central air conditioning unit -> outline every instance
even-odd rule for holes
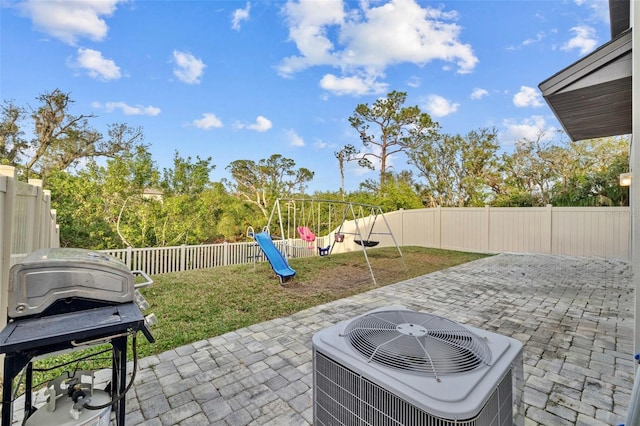
[[[351,426],[379,425],[400,426],[502,426],[523,423],[521,404],[523,384],[522,357],[522,343],[512,338],[466,326],[435,315],[394,307],[389,307],[376,310],[320,331],[313,336],[313,406],[314,426],[340,425]]]

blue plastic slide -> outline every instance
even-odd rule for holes
[[[297,272],[291,268],[286,259],[278,249],[273,242],[270,235],[265,232],[260,233],[254,234],[254,238],[266,256],[274,272],[279,278],[281,283],[282,283],[294,277]]]

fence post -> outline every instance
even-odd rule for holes
[[[485,220],[486,232],[485,232],[483,237],[485,241],[484,242],[484,251],[489,252],[490,241],[491,225],[490,220],[491,212],[491,208],[488,204],[485,207]]]
[[[223,246],[223,264],[224,266],[228,265],[228,253],[229,243],[226,241],[224,241]]]
[[[185,271],[186,269],[186,247],[183,243],[181,246],[180,253],[180,271]]]
[[[0,194],[0,312],[6,313],[0,316],[0,329],[3,329],[6,324],[6,314],[8,307],[9,270],[11,266],[13,217],[14,203],[16,195],[16,171],[14,167],[4,165],[0,165],[0,188],[4,189],[4,194]],[[4,365],[4,356],[0,356],[0,364]],[[2,378],[4,368],[0,368],[0,378]]]
[[[399,244],[400,246],[404,246],[405,235],[404,234],[404,222],[405,210],[404,208],[400,208],[398,213],[400,218],[400,220],[399,218],[400,223],[399,225],[400,231],[399,233],[397,232],[393,234],[394,236],[399,234],[400,235],[400,239]]]
[[[546,204],[546,212],[545,216],[547,221],[546,232],[548,240],[547,243],[547,254],[552,254],[553,248],[553,208],[551,204]]]
[[[51,191],[43,188],[43,205],[41,214],[40,235],[40,248],[50,248],[51,244],[50,231],[52,226],[50,218],[51,218],[50,208],[51,206]]]
[[[41,224],[42,216],[43,192],[43,181],[40,179],[29,179],[28,184],[35,188],[36,192],[34,204],[34,210],[32,218],[33,222],[27,225],[32,231],[30,246],[28,252],[34,251],[42,248],[40,239],[42,222]]]
[[[438,205],[436,208],[435,221],[435,227],[434,225],[435,230],[436,248],[442,248],[441,239],[442,230],[441,229],[441,215],[442,213],[441,206]]]
[[[126,256],[125,260],[125,264],[131,269],[134,269],[133,262],[132,246],[127,246],[126,252],[125,256]]]
[[[49,237],[49,246],[52,248],[60,248],[59,231],[59,226],[57,223],[57,209],[51,209],[50,211],[49,232],[48,239]]]

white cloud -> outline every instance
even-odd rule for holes
[[[78,55],[76,60],[71,66],[85,69],[90,77],[102,80],[108,80],[119,79],[121,76],[120,69],[113,60],[104,58],[101,52],[93,49],[82,49],[82,48],[77,51]]]
[[[420,82],[421,84],[420,78],[416,76],[412,76],[406,83],[409,87],[416,88],[420,87]]]
[[[425,108],[430,115],[436,117],[443,117],[456,112],[460,104],[458,103],[454,103],[447,99],[441,96],[437,95],[428,95],[426,104]]]
[[[542,135],[542,140],[548,140],[555,134],[556,130],[553,126],[547,126],[543,116],[535,115],[520,121],[519,122],[511,119],[504,120],[503,125],[506,129],[503,135],[500,136],[500,140],[504,142],[507,145],[512,145],[520,141],[527,140],[531,141],[535,140]]]
[[[578,49],[580,54],[584,55],[592,51],[596,47],[598,42],[595,36],[596,30],[589,26],[584,25],[582,26],[577,26],[570,29],[576,35],[572,38],[561,47],[561,50],[569,51],[574,49]]]
[[[233,12],[232,19],[232,28],[237,31],[241,30],[240,29],[241,22],[245,21],[249,19],[250,5],[248,1],[245,9],[237,9]]]
[[[314,148],[318,149],[316,150],[321,150],[326,149],[331,147],[331,144],[322,140],[323,139],[316,139],[313,144]]]
[[[525,39],[522,43],[523,46],[525,46],[537,43],[541,41],[545,38],[545,33],[541,31],[536,34],[535,38],[531,38]]]
[[[470,45],[460,41],[461,27],[455,21],[458,15],[454,12],[446,12],[441,8],[422,7],[414,0],[391,0],[385,3],[363,1],[358,3],[360,9],[344,10],[357,3],[338,0],[328,0],[320,2],[313,0],[288,0],[283,9],[289,28],[289,39],[296,44],[298,54],[283,59],[278,69],[279,73],[286,77],[310,67],[319,66],[332,66],[340,69],[343,75],[323,82],[329,91],[334,86],[340,94],[351,93],[377,93],[378,79],[384,77],[384,71],[388,66],[401,63],[413,63],[419,66],[437,60],[454,65],[457,72],[462,74],[471,72],[478,61]],[[361,82],[370,85],[370,89],[346,90],[339,84],[342,80],[349,81],[353,76]]]
[[[337,95],[352,95],[379,94],[383,93],[387,90],[388,86],[386,83],[380,83],[370,79],[365,79],[356,76],[346,77],[338,77],[332,74],[325,74],[319,82],[320,87]]]
[[[484,89],[480,88],[474,88],[474,89],[469,97],[474,100],[478,100],[485,96],[488,96],[488,91]]]
[[[413,0],[392,0],[384,5],[365,9],[362,21],[352,21],[342,28],[341,38],[346,41],[348,48],[343,55],[343,59],[356,65],[370,66],[380,69],[395,63],[410,62],[422,64],[436,60],[440,60],[457,65],[459,73],[468,73],[474,68],[478,61],[470,46],[459,41],[461,27],[453,22],[457,17],[457,13],[447,13],[439,9],[422,7]]]
[[[520,91],[513,96],[513,102],[516,107],[540,107],[544,105],[541,95],[536,89],[526,86],[521,86]]]
[[[285,75],[292,74],[310,66],[331,64],[338,65],[338,58],[332,53],[334,46],[327,34],[328,30],[333,26],[341,26],[345,17],[344,5],[342,0],[328,0],[320,2],[312,0],[301,0],[297,2],[288,0],[283,9],[289,29],[289,39],[295,43],[301,55],[285,58],[280,68],[280,72]]]
[[[289,141],[289,145],[298,147],[302,147],[306,145],[303,139],[292,129],[291,129],[286,132],[287,133],[287,137]]]
[[[208,130],[212,128],[219,128],[223,126],[221,121],[215,114],[211,113],[204,113],[200,119],[193,120],[192,124],[196,127],[202,129]]]
[[[234,128],[239,129],[247,129],[254,130],[260,132],[264,132],[272,128],[272,122],[268,119],[262,116],[258,116],[255,123],[251,124],[242,123],[237,121],[233,124]]]
[[[27,0],[15,5],[22,14],[30,18],[35,28],[68,44],[75,45],[78,39],[85,37],[95,41],[103,41],[107,34],[108,27],[103,17],[109,17],[114,13],[118,4],[128,0],[94,0],[72,1],[51,1]]]
[[[248,125],[247,128],[253,130],[260,132],[264,132],[272,128],[272,122],[266,118],[262,116],[258,116],[255,123],[253,124]]]
[[[610,21],[609,8],[609,0],[575,0],[575,4],[579,6],[583,6],[588,7],[591,11],[592,19],[602,22],[608,25]]]
[[[108,102],[103,105],[98,102],[91,103],[93,107],[103,109],[107,112],[112,112],[117,109],[121,110],[122,113],[126,115],[135,115],[156,116],[160,114],[161,110],[160,108],[152,106],[143,106],[139,105],[131,106],[124,102],[120,101],[118,102]]]
[[[176,67],[174,67],[174,75],[183,82],[189,84],[199,84],[205,68],[207,66],[199,59],[195,58],[192,54],[175,50],[173,53],[173,57]]]

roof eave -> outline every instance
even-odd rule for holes
[[[632,68],[631,49],[632,31],[629,27],[615,38],[588,55],[539,84],[542,95],[560,122],[568,136],[573,140],[579,140],[631,133],[631,76]]]

